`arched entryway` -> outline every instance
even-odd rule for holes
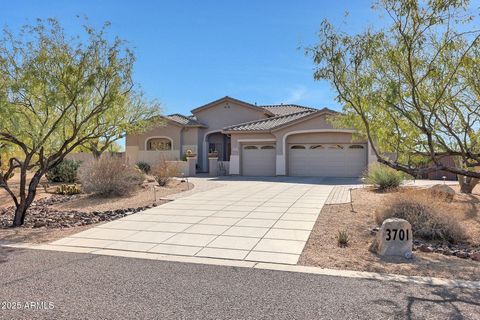
[[[204,142],[204,153],[203,157],[204,163],[204,171],[208,171],[208,153],[216,151],[218,154],[218,161],[230,161],[231,149],[231,139],[229,135],[224,134],[219,131],[214,131],[216,132],[211,132],[206,134]]]

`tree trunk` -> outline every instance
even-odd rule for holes
[[[92,149],[91,152],[92,150],[92,154],[95,160],[99,160],[102,154],[102,152],[96,149]]]
[[[476,185],[478,184],[480,180],[476,178],[469,177],[458,175],[457,176],[460,186],[460,192],[462,193],[471,194]]]
[[[24,224],[27,208],[26,208],[24,203],[20,203],[18,207],[16,208],[14,218],[13,225],[14,227],[18,227]]]
[[[27,211],[31,204],[35,198],[37,188],[43,173],[37,171],[32,178],[29,185],[28,190],[26,197],[22,197],[17,207],[16,207],[13,224],[14,227],[18,227],[24,224],[25,219]]]

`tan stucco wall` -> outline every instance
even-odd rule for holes
[[[240,105],[233,102],[222,102],[218,104],[205,109],[198,112],[194,113],[198,120],[202,123],[208,126],[207,132],[208,131],[220,130],[225,127],[245,122],[267,118],[267,116],[262,113]]]
[[[183,155],[188,149],[189,149],[196,153],[198,152],[198,138],[199,128],[193,127],[195,128],[189,127],[191,128],[184,128],[182,132],[182,149],[181,151]]]
[[[169,124],[168,125],[156,127],[146,132],[141,134],[131,135],[127,135],[126,140],[126,146],[138,146],[139,150],[141,151],[145,150],[146,140],[153,137],[169,137],[172,141],[172,149],[176,150],[180,149],[181,143],[181,132],[182,128],[178,126]]]
[[[139,150],[138,146],[134,145],[136,146],[129,145],[131,146],[126,146],[125,150],[126,158],[126,162],[129,164],[134,164],[138,162],[138,158]]]

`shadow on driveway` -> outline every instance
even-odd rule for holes
[[[210,180],[219,182],[226,181],[242,181],[269,182],[288,183],[301,184],[324,185],[351,185],[362,184],[361,178],[346,178],[324,177],[279,177],[277,176],[273,177],[231,176],[221,176],[219,177],[211,177]]]

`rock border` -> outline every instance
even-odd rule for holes
[[[94,211],[88,212],[75,210],[63,211],[49,208],[50,205],[68,202],[78,197],[74,195],[70,196],[53,195],[51,197],[35,201],[29,209],[26,217],[25,224],[19,228],[32,229],[45,228],[52,229],[69,228],[78,226],[82,226],[94,224],[101,222],[114,220],[145,210],[155,207],[159,204],[153,203],[150,205],[112,210],[100,211]],[[14,207],[0,209],[0,229],[5,229],[12,228],[12,224],[14,211]]]

